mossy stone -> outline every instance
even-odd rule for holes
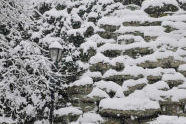
[[[162,114],[171,115],[180,115],[178,114],[183,113],[184,107],[183,109],[183,104],[180,102],[174,102],[170,100],[166,101],[160,101],[161,111]]]
[[[123,54],[126,55],[127,55],[133,58],[137,58],[139,56],[143,56],[151,54],[154,52],[153,50],[147,47],[148,48],[134,48],[126,50],[125,50]]]
[[[113,58],[114,57],[120,56],[122,52],[121,50],[107,50],[102,53],[107,57]]]
[[[144,11],[150,15],[152,17],[159,17],[166,16],[169,14],[165,12],[175,12],[179,10],[180,9],[176,6],[171,4],[163,4],[165,5],[161,7],[159,6],[153,6],[155,7],[151,6],[150,6],[144,10]]]
[[[114,32],[120,28],[120,26],[113,25],[103,24],[105,25],[100,25],[100,28],[102,28],[106,31],[109,32]]]
[[[161,80],[162,78],[162,76],[156,76],[150,75],[148,76],[147,77],[148,83],[151,84],[152,84]]]
[[[185,76],[186,78],[186,71],[178,71]]]
[[[124,95],[127,96],[134,92],[135,90],[139,90],[144,89],[142,88],[146,86],[146,84],[144,83],[140,84],[138,84],[134,86],[128,87],[128,90],[126,91],[124,91]]]
[[[184,81],[182,80],[170,80],[166,81],[170,88],[177,87],[179,85],[183,84]]]
[[[151,69],[155,68],[160,67],[160,64],[158,62],[154,61],[145,61],[145,62],[138,64],[137,65],[144,68],[151,68]]]
[[[117,39],[117,34],[112,32],[104,31],[101,31],[97,32],[99,36],[105,39]]]
[[[112,66],[112,69],[115,69],[117,71],[122,71],[124,68],[125,67],[123,63],[121,63],[117,62],[115,66]]]
[[[142,118],[147,117],[145,118],[149,117],[156,116],[160,113],[161,110],[159,109],[155,109],[139,110],[120,110],[108,109],[104,109],[100,108],[99,111],[100,109],[99,113],[104,117],[108,117],[119,118],[130,118],[132,116],[138,118]]]
[[[164,31],[167,33],[169,33],[173,31],[178,30],[178,29],[172,27],[167,25],[168,26],[162,26],[166,29]]]
[[[95,72],[93,71],[98,71],[102,73],[103,74],[112,67],[111,66],[111,65],[107,63],[100,62],[92,65],[91,65],[89,69],[91,70],[89,71]]]
[[[144,40],[147,42],[150,42],[151,40],[154,41],[156,40],[158,36],[144,36]]]
[[[84,94],[84,95],[88,94],[92,91],[93,87],[92,84],[87,84],[89,85],[85,85],[75,86],[69,87],[66,89],[68,94],[70,95],[75,94]]]
[[[127,32],[124,34],[130,34],[131,35],[144,37],[144,33],[137,31],[133,31],[135,32]]]
[[[161,23],[163,22],[159,21],[150,22],[148,21],[143,22],[137,21],[130,21],[128,22],[123,22],[123,26],[161,26]]]
[[[125,80],[125,79],[124,75],[114,75],[110,76],[103,79],[107,81],[112,81],[120,85],[122,85],[124,80]]]

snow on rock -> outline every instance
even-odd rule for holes
[[[91,98],[95,97],[104,98],[109,98],[109,95],[104,91],[96,87],[94,88],[93,88],[92,92],[90,94],[86,95]]]
[[[164,74],[162,78],[163,81],[174,80],[183,80],[184,82],[185,78],[182,74],[178,73],[174,73],[172,74]]]
[[[84,42],[86,43],[81,44],[80,48],[84,50],[83,51],[84,53],[88,51],[90,48],[95,49],[97,49],[97,43],[90,40],[91,41]]]
[[[168,85],[165,81],[159,81],[155,83],[150,86],[154,87],[159,90],[166,89],[170,89]]]
[[[90,58],[89,63],[91,64],[95,64],[100,62],[105,63],[109,63],[110,61],[110,59],[109,58],[104,56],[103,54],[99,53],[96,54],[96,55]]]
[[[98,25],[111,25],[120,26],[122,24],[122,20],[121,22],[120,18],[114,17],[105,17],[101,18],[98,22]]]
[[[172,101],[178,102],[183,99],[186,99],[186,94],[185,96],[186,90],[186,89],[180,89],[176,87],[175,87],[170,90],[166,92],[165,91],[166,97],[171,98]]]
[[[112,92],[110,91],[117,92],[118,89],[122,87],[121,86],[111,81],[98,81],[100,82],[95,82],[95,86],[101,89],[105,89],[107,93],[108,92]]]
[[[123,82],[122,88],[125,90],[128,90],[128,87],[131,87],[142,84],[147,84],[147,82],[148,82],[146,78],[142,78],[142,79],[135,80],[131,79]]]
[[[145,42],[143,38],[140,36],[126,35],[122,35],[117,37],[119,38],[116,40],[120,41],[127,40],[134,39],[135,42]],[[123,43],[123,42],[122,41],[122,43]]]
[[[137,90],[133,93],[130,95],[129,96],[129,97],[143,99],[150,99],[156,101],[163,100],[161,97],[164,92],[160,90],[159,90],[152,85],[148,85],[146,86],[141,90]]]
[[[164,33],[164,28],[160,26],[149,26],[145,27],[141,26],[139,27],[120,27],[120,29],[115,32],[118,33],[122,33],[123,34],[129,32],[133,32],[137,31],[143,33],[144,33],[145,36],[158,36],[166,33]]]
[[[162,115],[160,116],[156,119],[153,121],[149,122],[149,124],[186,124],[186,117],[171,116],[166,115]]]
[[[147,76],[149,75],[154,76],[161,76],[162,74],[163,68],[159,67],[152,69],[145,69],[145,73],[146,71],[147,73],[146,72]]]
[[[177,6],[178,6],[178,4],[176,0],[145,0],[142,4],[142,8],[143,10],[151,6],[152,7],[153,7],[157,6],[162,7],[166,4],[171,4]]]
[[[160,107],[158,102],[152,101],[146,98],[143,99],[135,97],[127,97],[125,98],[109,98],[101,100],[100,103],[99,107],[102,109],[107,109],[122,110],[139,110],[154,109],[159,109]]]
[[[84,85],[93,84],[93,82],[92,78],[91,78],[87,76],[83,77],[82,77],[78,80],[74,82],[69,85],[69,86],[73,87],[71,86],[79,86]]]
[[[144,75],[145,73],[144,69],[142,67],[134,66],[126,66],[124,71],[122,73],[126,75],[130,75],[137,76],[141,74]]]
[[[163,21],[162,24],[162,26],[168,26],[178,29],[184,29],[185,31],[186,27],[186,26],[184,22],[177,22],[167,21]]]
[[[99,47],[97,51],[102,52],[106,51],[107,50],[122,50],[123,48],[123,46],[118,44],[115,44],[107,43],[103,45],[104,46]]]
[[[104,73],[103,78],[104,78],[115,75],[121,75],[121,72],[117,72],[116,70],[110,69]]]
[[[113,69],[110,69],[106,72],[105,73],[103,76],[104,78],[115,75],[127,75],[138,76],[142,74],[143,76],[145,73],[145,72],[143,68],[142,67],[134,66],[126,66],[124,70],[120,72],[119,72]]]
[[[70,106],[70,107],[61,108],[57,110],[54,111],[54,115],[59,116],[70,115],[68,114],[74,115],[78,115],[82,114],[82,111],[78,109],[80,108]]]
[[[85,113],[81,116],[79,118],[76,122],[70,123],[73,124],[96,124],[103,123],[104,122],[103,118],[98,114],[89,112],[87,113]]]
[[[125,97],[123,92],[123,88],[119,88],[115,94],[115,96],[113,97],[120,98],[124,98]]]
[[[96,77],[102,77],[102,76],[101,72],[91,72],[88,70],[87,72],[83,74],[83,76]]]
[[[186,64],[182,64],[184,65],[180,65],[178,69],[180,71],[186,71]]]
[[[186,89],[186,82],[185,82],[177,87],[180,89]]]
[[[113,39],[105,39],[101,38],[98,34],[95,34],[89,38],[85,39],[88,41],[91,41],[99,44],[104,43],[115,43],[115,40]]]

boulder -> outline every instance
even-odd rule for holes
[[[144,36],[144,40],[147,42],[150,42],[151,40],[154,41],[156,40],[158,36]]]
[[[104,31],[101,31],[97,32],[99,36],[105,39],[117,39],[117,34],[112,32]]]
[[[124,91],[124,95],[127,96],[134,92],[135,90],[139,90],[144,89],[142,88],[146,86],[146,83],[140,83],[142,84],[138,84],[133,86],[128,87],[128,90]]]
[[[123,74],[119,75],[114,75],[114,74],[108,77],[105,77],[104,80],[108,81],[112,81],[118,83],[116,84],[122,85],[123,83],[123,81],[131,79],[137,80],[138,79],[143,78],[143,75],[142,74],[135,76],[126,74],[122,75]]]
[[[146,61],[144,62],[143,62],[139,64],[136,64],[139,66],[144,68],[148,68],[152,69],[155,68],[160,67],[160,63],[159,63],[155,61]]]
[[[66,108],[61,108],[57,110],[54,111],[54,123],[60,123],[58,122],[65,124],[70,123],[68,122],[76,121],[82,113],[81,109],[80,111],[79,108],[75,107],[64,107]]]
[[[120,28],[120,26],[115,25],[103,24],[105,25],[101,24],[100,27],[101,29],[102,27],[105,31],[110,32],[114,32]]]
[[[113,58],[114,57],[120,56],[122,52],[121,50],[107,50],[102,53],[107,57]]]
[[[112,67],[111,66],[111,65],[107,63],[100,62],[92,65],[91,65],[89,69],[91,70],[89,71],[95,72],[93,71],[98,71],[102,73],[103,74]]]
[[[123,4],[126,5],[132,4],[136,5],[141,6],[141,5],[144,0],[123,0]]]
[[[111,75],[113,76],[105,77],[104,80],[108,81],[112,81],[118,83],[116,84],[122,85],[124,80],[125,80],[125,76],[123,75]],[[130,77],[133,78],[133,76]]]
[[[131,35],[144,37],[144,33],[139,31],[136,31],[132,32],[125,32],[124,36],[126,34],[130,34]]]
[[[147,77],[148,83],[151,84],[152,84],[161,80],[162,78],[162,76],[156,76],[150,75],[148,76]]]
[[[173,68],[177,70],[179,66],[185,63],[185,62],[180,60],[176,60],[174,57],[170,56],[169,57],[161,59],[157,59],[156,61],[146,61],[138,64],[138,66],[145,68],[154,68],[158,67],[167,68]]]
[[[133,58],[137,58],[139,56],[143,56],[151,54],[154,52],[153,49],[151,49],[147,47],[146,48],[142,48],[136,47],[138,48],[134,48],[125,50],[123,54],[126,55],[127,55]]]
[[[163,22],[159,21],[155,21],[151,22],[147,21],[142,22],[138,21],[131,21],[127,22],[123,22],[123,26],[161,26],[161,23]]]
[[[92,90],[93,88],[92,84],[89,84],[85,85],[75,86],[67,87],[66,92],[67,90],[68,95],[79,94],[83,94],[84,95],[89,94]]]
[[[164,25],[166,26],[162,26],[166,29],[164,31],[167,33],[169,33],[176,30],[179,30],[168,25]]]
[[[184,81],[182,80],[168,80],[166,81],[170,88],[177,87],[179,85],[183,84]]]
[[[126,8],[127,9],[134,11],[136,10],[140,10],[140,5],[139,7],[137,3],[135,6],[135,3],[134,3],[127,5]],[[126,1],[128,0],[124,0]],[[138,1],[139,3],[139,0]]]
[[[143,2],[142,7],[146,13],[150,15],[152,17],[160,17],[168,15],[169,12],[175,12],[179,10],[179,8],[178,8],[176,0],[174,0],[171,2],[163,0],[159,1],[158,1],[147,0]],[[159,5],[158,3],[159,2]]]
[[[122,71],[124,68],[125,67],[123,63],[116,62],[116,63],[113,67],[112,65],[112,69],[116,70],[117,71]]]
[[[99,113],[103,116],[106,117],[121,118],[130,118],[132,116],[138,118],[142,118],[146,117],[146,118],[154,116],[156,116],[160,113],[160,109],[153,109],[143,110],[145,111],[141,110],[119,110],[107,109],[103,109],[102,111],[101,109]]]
[[[184,107],[184,105],[180,102],[175,102],[171,101],[167,100],[169,101],[160,101],[161,111],[162,114],[169,115],[180,115],[178,114],[183,113]]]

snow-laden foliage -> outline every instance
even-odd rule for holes
[[[50,70],[51,62],[46,57],[42,56],[39,47],[34,42],[26,41],[22,40],[17,46],[13,48],[6,40],[2,38],[0,44],[1,47],[0,52],[1,63],[0,68],[1,83],[0,86],[0,97],[1,101],[0,102],[1,114],[16,119],[21,122],[27,121],[33,119],[37,114],[41,114],[46,110],[46,106],[50,99],[49,94],[48,88],[51,69]]]

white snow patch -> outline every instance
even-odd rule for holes
[[[95,82],[95,86],[101,89],[105,89],[107,93],[108,92],[112,92],[110,91],[117,92],[118,89],[122,87],[121,86],[111,81],[98,81],[100,82]]]
[[[80,80],[78,80],[69,85],[69,86],[73,87],[71,86],[79,86],[84,85],[93,84],[93,82],[92,78],[91,78],[87,76],[83,77],[81,77]]]
[[[86,95],[91,98],[96,97],[105,98],[109,98],[109,95],[104,91],[96,87],[94,88],[93,88],[92,92],[90,94]]]
[[[158,102],[152,101],[146,98],[147,99],[142,99],[135,97],[137,98],[133,97],[128,97],[124,98],[113,98],[111,99],[109,98],[101,100],[100,103],[99,107],[102,109],[108,109],[123,110],[139,110],[154,109],[159,109],[160,107]]]
[[[178,69],[180,71],[186,71],[186,64],[182,64],[184,65],[180,65]]]
[[[70,124],[96,124],[103,123],[104,120],[103,119],[99,114],[88,112],[89,113],[85,113],[81,116],[79,118],[77,121],[78,122],[74,122]]]
[[[54,111],[54,115],[58,116],[62,116],[70,114],[74,115],[78,115],[82,114],[82,112],[79,108],[70,106],[71,107],[61,108],[59,109]]]
[[[148,123],[150,124],[186,124],[186,117],[171,116],[166,115],[162,115],[158,117],[158,118],[151,122]]]

